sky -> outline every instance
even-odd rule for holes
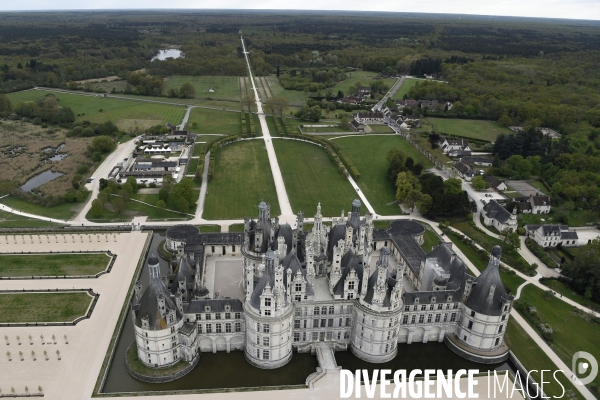
[[[220,0],[216,2],[205,0],[129,0],[125,2],[121,0],[30,0],[23,2],[0,0],[0,11],[29,10],[83,10],[106,9],[160,9],[164,8],[177,9],[264,9],[337,10],[403,12],[443,13],[532,17],[600,20],[600,0],[435,0],[317,0],[290,1],[274,0],[256,0],[252,1],[232,0]]]

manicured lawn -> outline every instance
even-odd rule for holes
[[[538,315],[542,322],[550,324],[553,330],[553,340],[551,347],[556,353],[567,365],[571,365],[572,358],[575,353],[579,351],[585,351],[593,355],[596,359],[600,359],[600,341],[597,340],[600,336],[600,324],[589,322],[573,310],[572,306],[553,296],[546,300],[544,290],[528,284],[522,291],[520,299],[535,307]],[[596,385],[600,384],[600,375],[594,381]],[[537,326],[531,326],[537,331]]]
[[[151,120],[161,124],[168,122],[174,125],[180,124],[185,113],[184,107],[119,99],[51,92],[35,90],[12,93],[8,96],[14,105],[20,101],[34,101],[38,98],[47,94],[53,94],[58,98],[61,106],[70,107],[77,117],[77,120],[88,120],[92,122],[97,122],[112,121],[118,125],[121,124],[130,125],[127,120]]]
[[[0,294],[0,323],[68,322],[72,321],[77,318],[85,314],[93,298],[85,292],[26,293],[16,293],[4,293]]]
[[[233,224],[229,226],[229,232],[243,232],[244,230],[244,224],[242,223],[238,224]]]
[[[451,135],[455,135],[488,141],[495,141],[497,136],[501,133],[510,134],[511,130],[493,121],[457,119],[431,118],[428,118],[427,121],[433,124],[437,133],[441,135],[446,134]]]
[[[42,216],[63,220],[67,220],[73,217],[78,208],[82,207],[83,203],[66,203],[51,207],[47,207],[27,202],[15,197],[9,196],[0,199],[0,203],[19,211]],[[42,225],[34,225],[37,226],[44,226]]]
[[[199,225],[200,232],[204,233],[217,232],[221,232],[221,226],[219,225],[201,225],[200,227]]]
[[[48,276],[94,275],[105,270],[110,260],[106,254],[51,254],[35,255],[27,254],[25,255],[0,255],[0,276],[5,277]]]
[[[422,245],[421,246],[423,250],[426,254],[430,252],[434,246],[436,246],[439,244],[440,240],[439,236],[432,230],[431,229],[426,227],[426,229],[424,235],[424,241]]]
[[[186,129],[199,134],[213,134],[236,135],[241,135],[241,125],[239,113],[235,112],[194,108],[191,112],[188,122],[186,125]],[[193,127],[193,123],[197,123],[197,127]]]
[[[101,217],[97,218],[92,217],[91,210],[86,214],[86,219],[96,222],[102,222],[125,221],[130,220],[135,216],[147,216],[149,220],[189,220],[191,216],[154,207],[157,203],[159,199],[157,194],[134,194],[129,201],[126,202],[126,208],[124,214],[118,215],[109,208],[105,208]],[[188,214],[194,214],[195,210],[195,205],[188,210]],[[151,205],[144,204],[133,200],[134,199]]]
[[[597,221],[600,219],[597,213],[590,210],[574,210],[569,212],[568,218],[569,226],[584,226]]]
[[[374,82],[373,77],[377,75],[377,74],[373,72],[361,71],[357,71],[346,74],[350,77],[344,81],[336,85],[331,89],[332,93],[337,94],[338,90],[341,90],[345,96],[349,95],[349,87],[354,85],[359,80],[362,86],[371,86]],[[396,81],[396,79],[387,78],[383,80],[390,89]]]
[[[301,134],[301,133],[298,127],[300,125],[308,124],[308,122],[306,121],[302,121],[298,119],[290,118],[286,118],[287,122],[288,130],[290,134]]]
[[[411,78],[406,78],[406,79],[398,90],[393,97],[393,99],[403,99],[404,95],[408,93],[410,89],[416,85],[419,81],[423,81],[423,79]]]
[[[306,216],[313,216],[316,211],[317,205],[320,201],[323,216],[339,216],[342,210],[350,211],[352,202],[358,196],[348,181],[328,155],[324,149],[313,144],[290,140],[274,140],[273,142],[285,184],[286,190],[294,212],[303,211]],[[362,206],[362,213],[366,213],[366,208]]]
[[[461,241],[454,233],[448,233],[447,236],[453,243],[471,262],[480,272],[487,268],[488,262],[479,257],[476,251],[470,246]],[[518,288],[525,280],[514,273],[505,272],[500,269],[500,275],[506,289],[512,293],[516,293]]]
[[[423,164],[425,168],[430,168],[432,164],[407,141],[399,135],[389,136],[372,136],[347,137],[334,140],[350,158],[362,176],[357,183],[377,213],[383,215],[400,215],[400,210],[396,202],[394,184],[388,179],[387,174],[386,155],[391,148],[400,148],[406,156],[412,157],[415,161]]]
[[[542,193],[547,195],[548,194],[548,190],[544,184],[540,181],[531,181],[533,182],[529,182],[529,184],[537,189],[542,192]]]
[[[187,172],[188,174],[192,174],[196,172],[198,166],[199,160],[199,158],[194,158],[190,160]]]
[[[600,304],[595,303],[591,300],[587,299],[584,297],[574,292],[566,283],[562,282],[557,279],[544,279],[541,283],[556,292],[586,307],[594,309],[600,309]]]
[[[505,336],[505,342],[528,371],[531,371],[532,377],[540,384],[541,378],[540,370],[550,370],[554,372],[558,367],[552,362],[546,353],[537,345],[535,340],[529,336],[521,326],[511,319],[509,319]],[[544,391],[547,396],[558,398],[562,396],[563,390],[553,377],[548,378],[547,371],[544,375]],[[575,398],[582,399],[582,397],[568,377],[563,373],[557,373],[556,376],[565,388],[565,391],[570,391],[574,393],[565,395],[562,399]],[[570,375],[570,370],[565,372]]]
[[[389,126],[385,125],[369,125],[369,126],[371,129],[371,133],[375,134],[378,133],[388,133],[393,134],[394,132]]]
[[[194,86],[197,99],[203,99],[209,97],[213,99],[223,99],[240,101],[240,96],[239,81],[238,77],[230,76],[171,76],[165,83],[163,91],[165,95],[170,88],[179,89],[184,83],[188,82]],[[211,88],[213,92],[208,92]],[[166,99],[168,102],[170,99]]]
[[[0,211],[0,228],[12,228],[35,227],[60,226],[59,224],[25,217],[11,213]]]
[[[235,143],[219,148],[216,155],[216,162],[213,179],[208,185],[208,192],[203,217],[207,219],[220,219],[254,217],[258,217],[258,205],[263,200],[271,204],[271,215],[276,216],[280,214],[279,206],[266,150],[262,140],[252,140]]]

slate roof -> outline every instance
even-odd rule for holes
[[[212,313],[225,312],[225,305],[229,304],[231,308],[231,312],[243,312],[242,302],[237,299],[232,299],[227,298],[223,299],[210,299],[192,300],[187,306],[184,313],[204,313],[206,304],[210,306],[210,312]]]
[[[490,200],[483,208],[483,210],[488,218],[494,219],[503,224],[510,219],[511,213],[508,211],[501,205],[494,200]]]
[[[564,231],[562,232],[561,233],[561,239],[578,239],[578,235],[577,232],[573,231]]]
[[[427,259],[434,258],[437,260],[439,266],[446,272],[451,274],[446,283],[447,284],[446,289],[451,290],[462,288],[465,280],[465,276],[467,269],[466,265],[452,250],[448,244],[444,242],[440,242],[437,246],[433,248],[431,252],[427,255]]]
[[[364,269],[364,264],[362,258],[355,254],[353,249],[351,247],[344,255],[341,260],[341,276],[339,280],[336,284],[333,289],[333,295],[343,295],[344,289],[344,283],[347,277],[351,270],[353,270],[356,272],[358,279],[358,292],[361,293],[361,285]]]
[[[507,293],[499,274],[499,263],[490,261],[487,268],[475,280],[469,296],[465,302],[465,305],[477,313],[494,316],[502,315],[502,300],[512,298]],[[500,246],[496,245],[491,252],[492,257],[500,258],[502,253]],[[494,289],[492,296],[490,298],[490,293],[493,287]]]
[[[467,165],[461,162],[457,162],[453,167],[463,175],[471,174],[473,173],[470,167]]]
[[[475,163],[486,164],[490,164],[494,161],[491,159],[482,157],[470,156],[464,156],[466,157],[462,157],[460,161],[464,163]]]
[[[190,239],[193,239],[199,234],[200,230],[196,227],[192,225],[186,224],[181,224],[179,225],[175,225],[166,230],[166,237],[178,241]]]
[[[491,187],[496,188],[502,184],[504,182],[498,178],[494,176],[487,176],[485,179],[486,182],[490,183]]]

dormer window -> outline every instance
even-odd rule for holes
[[[206,305],[205,308],[205,312],[210,312],[211,308],[209,305]]]
[[[452,302],[452,296],[448,296],[447,302],[448,300],[448,302]]]
[[[228,304],[226,305],[225,306],[225,311],[228,312],[230,311],[230,305]]]
[[[417,298],[419,297],[415,298],[415,304],[418,304],[419,302],[419,298]]]
[[[271,299],[269,298],[265,298],[264,303],[264,304],[266,307],[270,307],[271,305]]]
[[[436,297],[434,296],[432,296],[431,301],[431,303],[435,303],[436,301]]]

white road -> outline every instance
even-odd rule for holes
[[[280,220],[284,222],[293,223],[295,220],[295,216],[292,210],[286,190],[283,178],[279,166],[269,130],[267,124],[265,116],[252,73],[249,61],[248,52],[246,51],[243,38],[241,37],[242,46],[248,69],[249,78],[254,92],[257,109],[257,113],[260,123],[272,173],[276,189],[279,204],[281,212]]]

